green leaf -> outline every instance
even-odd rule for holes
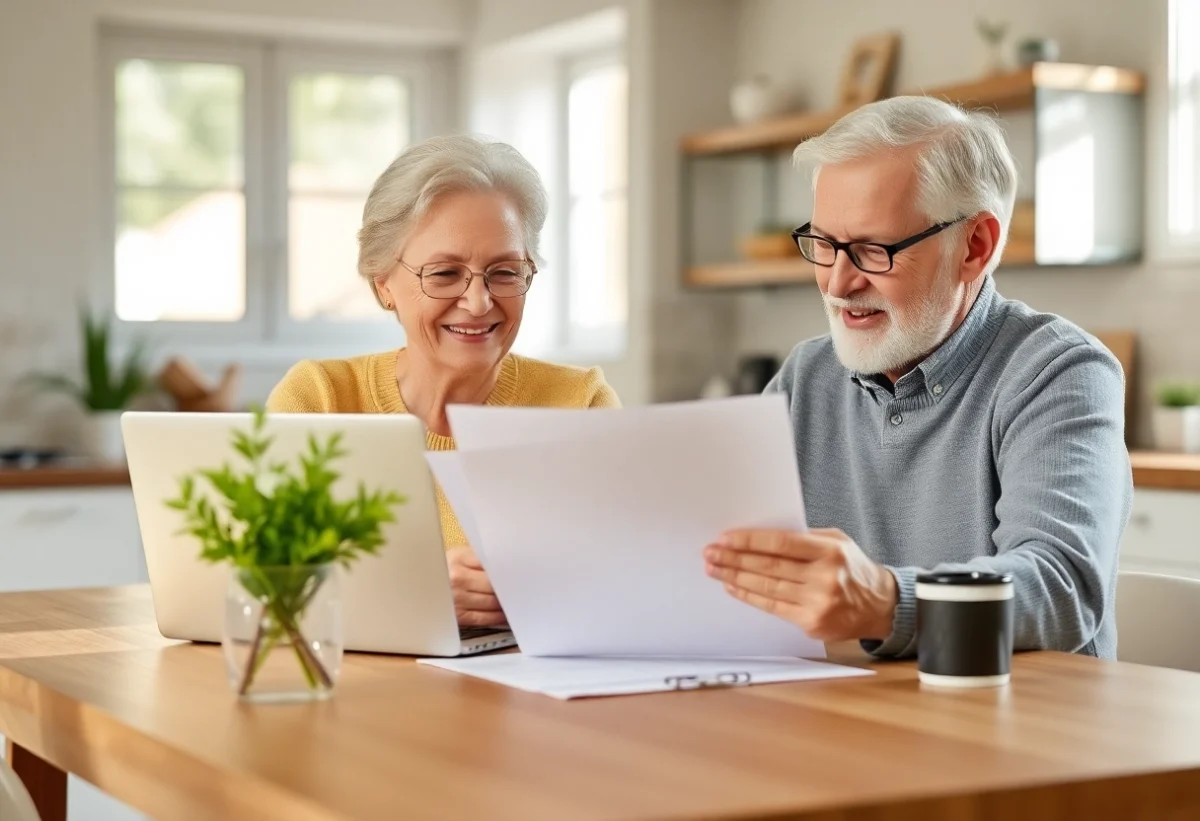
[[[266,433],[266,412],[257,410],[251,432],[233,431],[229,445],[246,460],[246,471],[227,465],[201,469],[181,479],[179,497],[165,501],[166,507],[183,513],[185,525],[182,531],[199,541],[201,559],[213,562],[223,561],[241,568],[318,565],[333,562],[349,566],[360,556],[377,553],[383,542],[382,525],[394,520],[393,508],[407,500],[392,490],[369,491],[361,481],[348,499],[334,498],[333,487],[341,477],[331,464],[348,455],[341,433],[333,433],[323,442],[309,434],[305,451],[292,464],[265,459],[274,439]],[[296,582],[274,592],[285,599],[301,601],[313,575],[298,574]],[[200,494],[195,480],[203,479],[212,493]]]

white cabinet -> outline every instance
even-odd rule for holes
[[[137,583],[147,579],[132,494],[128,487],[103,487],[99,488],[25,489],[0,491],[0,591],[99,586]]]
[[[1200,578],[1200,492],[1145,489],[1135,489],[1131,513],[1121,544],[1120,565],[1121,570],[1160,573]]]
[[[0,591],[7,591],[130,584],[147,580],[132,492],[126,487],[0,490]],[[145,821],[145,817],[72,775],[69,779],[68,821]]]

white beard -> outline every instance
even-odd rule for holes
[[[956,317],[957,296],[960,287],[948,266],[942,268],[931,290],[912,305],[902,310],[878,296],[844,299],[823,295],[823,302],[829,322],[836,355],[847,369],[865,374],[877,374],[899,370],[927,356],[948,337]],[[839,310],[881,310],[887,313],[886,324],[881,329],[853,330],[844,325]]]

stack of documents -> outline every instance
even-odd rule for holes
[[[873,674],[869,670],[796,659],[762,660],[572,658],[536,658],[517,653],[457,659],[424,659],[419,663],[485,679],[526,691],[541,693],[560,699],[738,686],[750,684],[864,676]]]
[[[702,550],[727,530],[737,528],[806,528],[793,438],[784,396],[779,394],[618,410],[576,410],[450,406],[448,414],[459,451],[427,454],[432,469],[488,573],[523,655],[437,662],[439,666],[561,696],[674,689],[663,681],[671,676],[707,677],[720,672],[750,673],[753,681],[861,674],[833,666],[798,663],[790,659],[824,658],[824,647],[794,625],[737,601],[705,573]],[[664,658],[712,660],[698,665],[647,660]],[[734,659],[755,659],[755,667],[730,663]],[[606,666],[598,657],[621,659]],[[558,662],[531,657],[566,657]]]

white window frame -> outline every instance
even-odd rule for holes
[[[1166,210],[1162,231],[1165,236],[1165,248],[1169,257],[1200,259],[1200,68],[1195,69],[1190,77],[1181,77],[1181,52],[1187,49],[1195,50],[1195,43],[1185,43],[1185,34],[1179,25],[1179,5],[1184,2],[1194,7],[1193,14],[1200,15],[1200,0],[1168,0],[1167,25],[1168,49],[1168,116],[1166,164]],[[1192,231],[1174,231],[1177,210],[1186,202],[1188,207],[1194,210]],[[1187,108],[1191,110],[1188,124],[1183,121],[1181,110]],[[1190,179],[1183,177],[1184,170],[1190,171]]]
[[[556,244],[561,263],[558,267],[564,272],[555,297],[556,328],[554,337],[556,349],[571,358],[591,356],[612,359],[623,356],[628,347],[630,305],[626,305],[625,323],[592,329],[579,328],[572,325],[570,306],[573,273],[571,269],[570,215],[573,202],[570,189],[569,114],[569,95],[572,84],[580,77],[596,69],[616,64],[628,66],[626,54],[619,48],[607,48],[562,58],[560,62],[558,142],[559,174],[556,194],[558,235]],[[632,251],[627,225],[625,262],[626,290],[628,295]],[[630,179],[627,169],[625,195],[628,215]]]
[[[287,211],[289,150],[287,113],[288,83],[294,74],[318,70],[393,74],[408,82],[411,108],[410,136],[413,143],[449,128],[454,117],[449,56],[445,51],[386,50],[328,44],[320,46],[235,36],[196,36],[150,32],[104,31],[101,53],[101,141],[103,177],[100,206],[102,258],[94,268],[93,294],[101,305],[115,306],[116,168],[115,124],[116,120],[115,75],[120,61],[137,58],[232,64],[241,67],[245,77],[244,152],[246,211],[246,308],[242,320],[223,322],[158,321],[138,322],[115,319],[115,335],[120,344],[139,336],[153,338],[156,348],[168,344],[173,351],[206,359],[236,358],[240,361],[290,362],[304,357],[352,355],[403,344],[403,332],[394,318],[381,310],[378,319],[301,321],[290,317],[287,301]]]

